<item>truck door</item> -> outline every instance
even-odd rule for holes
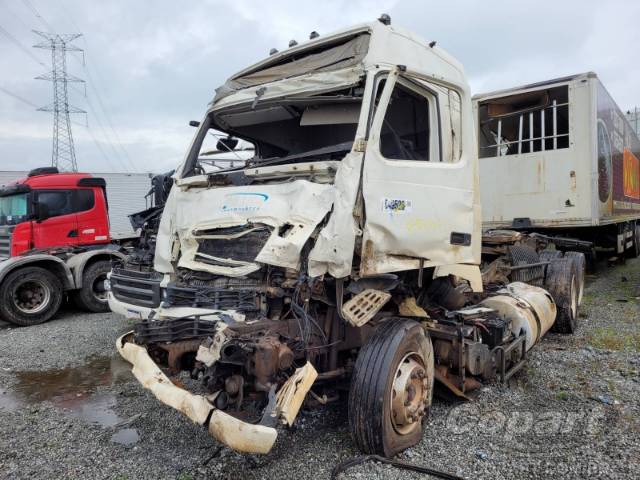
[[[74,246],[79,244],[77,217],[73,207],[73,190],[60,189],[36,190],[35,202],[47,205],[48,218],[39,222],[34,222],[33,228],[34,248],[39,249],[62,246]]]
[[[461,145],[461,125],[461,110],[465,111],[457,91],[413,78],[396,70],[383,79],[379,79],[376,88],[377,105],[366,142],[362,189],[365,208],[365,225],[363,237],[361,274],[366,275],[419,268],[421,262],[425,267],[468,263],[479,263],[480,227],[475,188],[477,183],[476,164],[472,155],[463,155]]]
[[[74,192],[75,196],[74,204],[77,215],[79,238],[80,245],[101,244],[106,243],[110,241],[107,209],[103,192],[99,187],[93,187],[95,188],[79,189]]]

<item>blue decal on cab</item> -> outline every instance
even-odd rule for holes
[[[269,198],[268,194],[257,192],[236,192],[225,195],[225,202],[222,207],[222,211],[229,212],[240,212],[244,213],[255,212],[259,210],[262,204],[264,204]],[[245,197],[248,201],[238,201],[238,197]],[[236,202],[232,201],[227,201],[232,199],[232,197],[236,197]],[[253,198],[253,202],[250,200]]]

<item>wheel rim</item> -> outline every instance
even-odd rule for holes
[[[26,314],[36,314],[46,309],[51,299],[51,291],[44,282],[37,280],[29,280],[18,285],[13,292],[13,298],[14,304],[19,311]]]
[[[92,292],[95,298],[99,301],[103,303],[107,301],[107,292],[104,283],[107,278],[107,273],[97,276],[92,285]]]
[[[583,269],[580,274],[579,286],[578,293],[578,306],[582,304],[583,295],[584,293],[585,277],[585,273],[584,269]]]
[[[394,429],[400,434],[405,435],[410,433],[420,426],[429,398],[428,391],[428,380],[423,359],[418,353],[412,352],[404,356],[398,365],[394,377],[391,393],[391,419]]]
[[[576,277],[574,276],[572,277],[571,286],[570,296],[571,298],[571,304],[570,308],[571,308],[572,319],[576,320],[577,316],[578,296],[576,290]]]

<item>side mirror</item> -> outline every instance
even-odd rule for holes
[[[50,218],[50,214],[49,209],[47,204],[41,203],[36,203],[35,208],[35,214],[36,220],[37,222],[41,222],[49,218]]]
[[[200,122],[195,120],[191,120],[190,122],[189,120],[189,126],[194,127],[198,127],[200,126]]]
[[[223,152],[227,152],[235,150],[238,143],[238,139],[230,137],[219,139],[216,145],[216,150]]]

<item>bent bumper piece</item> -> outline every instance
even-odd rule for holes
[[[128,341],[134,333],[130,332],[117,339],[116,344],[118,351],[123,358],[133,365],[132,373],[143,386],[154,394],[157,399],[183,413],[195,423],[205,426],[213,437],[222,443],[237,451],[248,453],[268,453],[275,443],[277,436],[277,429],[270,427],[246,423],[213,407],[202,395],[195,395],[174,385],[150,357],[145,348]]]

